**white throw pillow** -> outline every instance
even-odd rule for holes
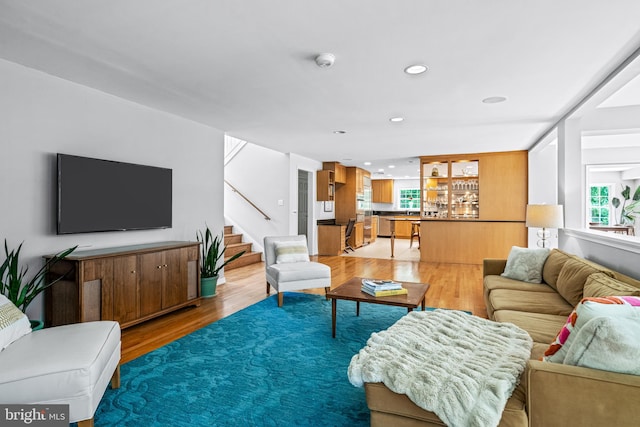
[[[276,264],[300,262],[309,262],[310,260],[307,247],[303,241],[280,241],[275,243]]]
[[[538,248],[532,249],[513,246],[508,257],[505,269],[501,276],[531,283],[542,283],[542,272],[544,264],[549,254],[550,250],[546,248]]]
[[[640,375],[640,318],[597,317],[587,321],[577,333],[574,340],[570,345],[564,360],[564,364],[579,366],[608,371],[627,374]]]
[[[4,350],[7,347],[13,342],[25,335],[31,332],[30,323],[26,315],[19,310],[12,302],[8,300],[6,296],[0,294],[0,351]]]

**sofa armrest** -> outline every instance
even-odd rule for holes
[[[504,272],[506,266],[507,260],[505,259],[493,259],[487,258],[483,260],[483,277],[490,275],[499,275]]]
[[[527,381],[527,403],[530,427],[549,427],[573,425],[578,426],[628,426],[637,425],[637,404],[640,400],[640,376],[622,374],[568,365],[530,360],[528,364]]]

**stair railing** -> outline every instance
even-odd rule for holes
[[[259,208],[250,200],[225,179],[224,181],[231,189],[233,191],[239,195],[241,197],[255,209],[263,216],[265,220],[271,220],[271,218],[263,211]]]

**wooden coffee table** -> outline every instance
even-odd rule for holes
[[[426,298],[426,294],[429,288],[429,284],[406,282],[402,282],[402,286],[408,290],[408,294],[391,296],[376,297],[361,291],[362,281],[361,277],[355,277],[327,292],[326,296],[332,300],[332,337],[335,338],[336,328],[337,299],[356,301],[356,315],[359,316],[360,302],[406,307],[409,312],[421,305],[423,310],[425,310]]]

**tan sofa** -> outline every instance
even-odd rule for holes
[[[534,342],[530,360],[518,386],[508,401],[499,425],[500,427],[611,426],[638,426],[637,404],[640,400],[640,377],[580,367],[539,361],[566,321],[574,306],[585,296],[640,295],[640,281],[579,257],[554,249],[545,262],[542,273],[543,283],[535,284],[514,280],[501,276],[508,260],[484,259],[483,274],[484,297],[489,318],[496,321],[512,323],[528,331]],[[371,411],[371,426],[445,426],[436,415],[413,404],[406,395],[396,394],[380,383],[366,383],[365,387],[367,403]]]

